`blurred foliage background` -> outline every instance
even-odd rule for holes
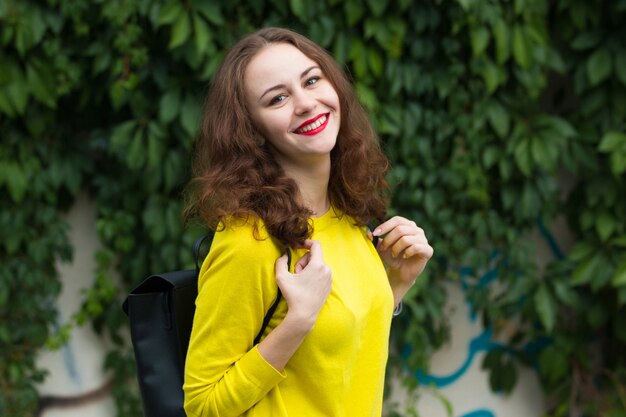
[[[393,163],[393,211],[412,218],[426,230],[437,255],[412,292],[402,319],[393,324],[394,354],[389,366],[400,371],[408,388],[417,386],[414,370],[427,369],[429,356],[447,340],[448,326],[443,310],[446,282],[458,280],[461,267],[477,272],[493,266],[498,278],[488,286],[470,278],[468,295],[483,319],[511,348],[490,352],[482,365],[491,371],[492,389],[506,392],[514,388],[518,363],[536,368],[547,396],[549,416],[625,416],[626,412],[626,88],[626,0],[342,0],[252,0],[244,2],[221,0],[0,0],[0,415],[33,416],[39,400],[36,388],[47,372],[34,364],[37,351],[65,343],[73,327],[88,323],[115,343],[105,362],[115,379],[114,391],[119,417],[140,415],[131,350],[123,336],[128,329],[119,304],[128,290],[151,272],[192,266],[190,246],[202,231],[181,226],[181,190],[188,178],[189,156],[206,87],[228,46],[245,33],[269,25],[291,27],[326,47],[349,73]],[[50,331],[57,320],[55,301],[61,285],[54,261],[73,259],[64,215],[80,193],[87,193],[97,206],[97,231],[104,248],[97,253],[93,287],[85,292],[83,306],[58,332]],[[532,232],[549,230],[557,219],[564,219],[576,242],[572,247],[556,248],[554,260],[538,265]]]

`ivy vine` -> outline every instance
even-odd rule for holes
[[[407,301],[403,320],[394,323],[392,367],[403,371],[407,386],[415,387],[414,371],[427,368],[430,355],[447,341],[448,324],[444,315],[445,282],[457,280],[462,267],[478,273],[488,266],[497,271],[497,280],[487,287],[470,278],[468,296],[486,324],[499,333],[513,320],[521,324],[508,336],[509,350],[491,352],[484,361],[495,390],[511,391],[516,381],[516,362],[536,367],[549,400],[548,416],[626,415],[626,48],[623,43],[626,0],[395,1],[383,0],[256,0],[245,2],[186,0],[5,0],[0,3],[0,403],[0,415],[33,416],[38,406],[37,385],[47,374],[34,363],[37,351],[64,343],[74,326],[88,323],[115,342],[105,361],[116,382],[113,389],[119,417],[140,415],[131,350],[123,336],[128,329],[119,305],[126,291],[151,272],[191,266],[190,246],[201,230],[181,227],[181,191],[188,177],[189,157],[205,89],[227,47],[242,35],[265,25],[288,26],[316,40],[346,67],[392,161],[393,210],[417,221],[430,235],[437,255]],[[54,262],[71,262],[72,250],[64,215],[82,192],[97,204],[97,232],[104,248],[97,252],[94,280],[79,311],[55,333],[51,331],[57,320],[55,301],[61,286]],[[554,260],[538,266],[531,232],[545,230],[562,218],[575,238],[573,247],[554,247]]]

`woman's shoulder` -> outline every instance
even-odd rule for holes
[[[253,271],[264,271],[261,275],[268,274],[273,270],[276,259],[281,255],[283,250],[276,240],[269,235],[260,219],[249,218],[245,219],[237,218],[231,218],[221,222],[214,235],[212,244],[201,268],[201,276],[204,276],[205,272],[211,268],[215,271],[226,271],[230,281],[236,280],[233,275],[247,275],[246,282],[250,281],[250,276],[255,275]]]
[[[215,234],[214,241],[216,245],[235,248],[239,251],[248,252],[253,251],[253,253],[247,253],[254,256],[254,251],[260,251],[265,254],[269,249],[272,254],[277,250],[277,242],[268,232],[262,219],[250,215],[245,217],[230,217],[222,220],[218,226]]]

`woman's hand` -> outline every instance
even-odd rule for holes
[[[287,254],[281,256],[276,262],[276,277],[277,283],[288,305],[288,316],[294,317],[305,326],[310,326],[309,331],[312,327],[319,313],[331,291],[332,285],[332,273],[330,267],[324,262],[320,243],[316,241],[306,240],[303,247],[309,250],[295,265],[295,274],[291,274],[287,268]]]
[[[331,270],[323,260],[320,242],[307,240],[302,247],[310,250],[295,265],[295,274],[291,274],[288,270],[288,258],[286,254],[277,259],[275,266],[277,283],[288,305],[288,311],[286,317],[258,344],[258,351],[267,362],[277,370],[282,370],[299,347],[313,327],[319,313],[331,291],[332,283]]]
[[[388,275],[395,294],[396,286],[407,287],[401,296],[412,286],[416,279],[423,271],[434,250],[429,244],[423,230],[412,221],[402,217],[396,216],[377,227],[373,232],[374,236],[384,237],[378,241],[377,249],[383,261],[387,266]]]

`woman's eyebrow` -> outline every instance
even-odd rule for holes
[[[281,89],[286,87],[285,84],[280,84],[273,86],[264,91],[262,95],[260,96],[259,101],[261,101],[266,94],[272,91]],[[320,68],[316,65],[309,67],[306,69],[301,73],[300,78],[304,78],[306,75],[314,69],[318,69]]]

